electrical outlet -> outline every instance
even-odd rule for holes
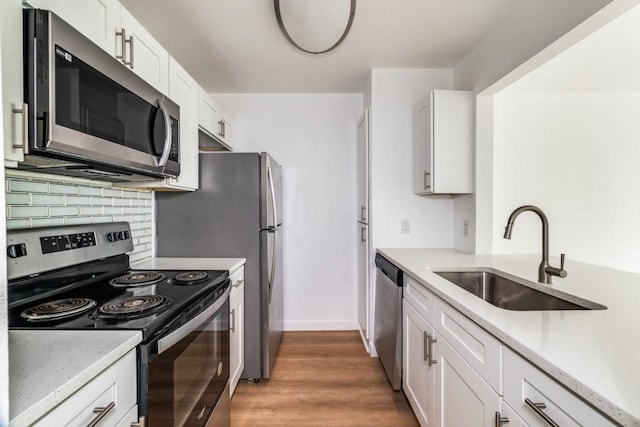
[[[401,233],[406,234],[410,233],[410,220],[408,219],[404,219],[402,220],[401,221]]]
[[[466,238],[469,234],[469,222],[468,220],[464,220],[463,223],[463,234]]]

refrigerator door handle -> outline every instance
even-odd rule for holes
[[[270,165],[268,163],[267,165],[267,174],[269,182],[272,202],[274,222],[273,227],[277,227],[278,223],[279,225],[278,219],[276,199],[276,196],[274,187],[273,178]]]
[[[275,276],[275,272],[277,260],[277,248],[278,232],[276,228],[272,230],[267,231],[274,234],[273,245],[272,249],[273,253],[272,260],[270,275],[268,286],[269,294],[269,304],[272,300],[272,293],[274,282]]]

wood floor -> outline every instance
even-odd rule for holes
[[[417,427],[418,423],[402,392],[392,391],[379,360],[367,354],[357,331],[335,331],[329,332],[285,332],[274,367],[271,378],[252,385],[241,379],[232,398],[231,427],[259,426],[268,427],[276,426],[307,427],[323,426],[352,427],[364,426]]]

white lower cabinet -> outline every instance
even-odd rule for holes
[[[421,426],[433,426],[437,425],[435,417],[436,405],[438,399],[436,395],[436,372],[437,365],[430,364],[427,358],[427,335],[434,336],[434,329],[420,313],[405,299],[403,303],[403,390],[412,407],[415,414]]]
[[[232,396],[238,383],[244,367],[244,270],[243,266],[233,272],[230,275],[232,289],[230,296],[230,397]]]
[[[504,401],[530,426],[548,427],[554,422],[558,425],[564,427],[582,426],[587,427],[595,426],[600,427],[616,425],[602,415],[536,367],[508,348],[504,348]]]
[[[77,391],[36,422],[34,426],[46,427],[62,425],[67,426],[86,426],[99,419],[101,421],[95,425],[106,426],[130,426],[132,422],[137,422],[137,392],[136,355],[135,350],[132,350]]]
[[[445,302],[409,276],[405,274],[405,295],[403,301],[403,390],[421,426],[460,427],[525,427],[546,427],[555,425],[565,427],[608,427],[616,424],[502,343],[471,320]]]

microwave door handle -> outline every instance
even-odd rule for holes
[[[170,153],[171,147],[171,139],[172,135],[170,117],[161,99],[157,99],[157,105],[163,116],[165,125],[165,138],[163,150],[162,154],[160,158],[157,162],[157,166],[165,168]]]

